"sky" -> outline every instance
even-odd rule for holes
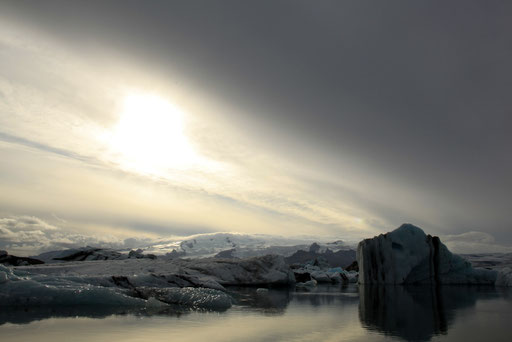
[[[512,251],[512,153],[512,96],[512,4],[507,1],[315,1],[96,1],[6,1],[0,3],[0,247],[29,255],[32,251],[79,244],[119,243],[220,231],[356,241],[392,230],[405,222],[416,224],[431,234],[439,235],[456,251]]]

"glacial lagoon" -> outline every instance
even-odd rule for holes
[[[511,341],[512,289],[489,286],[363,286],[353,284],[348,286],[319,286],[307,291],[298,291],[294,289],[271,289],[267,292],[257,292],[255,288],[229,288],[236,302],[230,309],[221,312],[217,311],[192,310],[178,307],[134,309],[108,307],[31,307],[11,309],[3,307],[0,313],[0,334],[2,342],[21,341],[36,341],[44,342],[65,340],[82,341],[206,341],[210,342],[231,341],[472,341]]]

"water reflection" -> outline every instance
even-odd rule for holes
[[[340,286],[319,286],[305,291],[296,291],[292,288],[271,289],[267,292],[257,292],[256,288],[232,287],[228,289],[228,293],[234,298],[234,308],[266,315],[285,315],[290,303],[293,302],[304,307],[336,306],[341,308],[345,305],[357,305],[359,295],[357,286],[344,287]],[[179,317],[200,310],[177,306],[139,308],[107,306],[85,306],[47,306],[15,307],[3,308],[0,312],[0,326],[6,323],[23,324],[51,318],[59,318],[74,317],[102,319],[114,315],[118,316],[129,315],[142,317],[153,316],[162,316]]]
[[[19,307],[3,307],[0,311],[0,326],[6,323],[21,324],[26,324],[37,321],[53,318],[59,318],[76,317],[102,319],[115,315],[120,316],[130,315],[137,316],[147,316],[162,315],[174,317],[179,317],[194,311],[191,309],[178,306],[159,307],[151,308],[136,308],[124,307],[94,306],[81,305],[79,306],[41,306]]]
[[[21,324],[26,324],[36,321],[53,318],[62,318],[73,317],[101,319],[116,315],[117,316],[129,315],[142,317],[157,316],[179,317],[194,312],[205,312],[213,310],[197,309],[175,305],[160,307],[153,307],[97,306],[78,305],[76,306],[37,306],[15,307],[1,307],[0,314],[0,326],[6,323]],[[289,289],[273,289],[265,293],[258,293],[255,288],[242,288],[234,287],[227,290],[233,298],[235,306],[249,309],[252,311],[270,315],[283,315],[292,298],[292,295]],[[226,311],[216,309],[215,312],[221,312]]]
[[[308,304],[314,307],[327,306],[325,305],[334,306],[332,305],[340,306],[357,304],[359,297],[358,288],[355,286],[337,286],[322,285],[306,290],[298,290],[293,293],[293,301],[302,304]]]
[[[369,330],[374,330],[384,334],[399,337],[409,341],[429,341],[434,335],[447,334],[456,317],[457,312],[467,308],[474,307],[478,300],[499,298],[507,292],[500,293],[493,287],[461,286],[377,286],[361,285],[359,289],[360,294],[359,315],[362,325]]]
[[[259,311],[260,313],[272,315],[280,315],[284,313],[292,298],[291,294],[289,289],[271,289],[267,292],[262,293],[258,293],[255,288],[233,287],[229,288],[229,292],[235,301],[236,305],[249,308],[254,311]]]
[[[177,307],[131,309],[119,307],[61,307],[1,308],[0,313],[0,333],[3,341],[38,340],[42,342],[52,342],[59,339],[54,334],[74,334],[77,329],[81,331],[81,337],[76,341],[107,340],[124,340],[128,341],[165,340],[225,342],[230,341],[360,341],[369,342],[386,340],[428,341],[439,335],[445,341],[485,340],[488,335],[494,341],[509,337],[509,318],[512,311],[512,290],[488,287],[372,286],[318,286],[307,291],[291,289],[271,289],[267,292],[258,291],[254,288],[229,288],[230,293],[236,301],[232,308],[224,312],[200,311]]]

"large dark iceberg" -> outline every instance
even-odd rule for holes
[[[425,234],[423,230],[411,224],[404,224],[394,231],[361,241],[358,246],[357,253],[357,259],[359,267],[359,282],[363,284],[495,284],[498,277],[498,272],[493,270],[473,268],[471,264],[460,256],[451,253],[438,237]]]

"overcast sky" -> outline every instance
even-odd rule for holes
[[[110,234],[115,237],[182,235],[216,231],[321,236],[355,240],[391,230],[404,222],[414,223],[430,233],[480,244],[481,249],[511,250],[512,238],[512,115],[512,4],[508,1],[198,1],[18,1],[0,3],[0,216],[9,221],[30,217],[75,234]],[[135,98],[144,109],[153,101],[169,104],[181,113],[179,130],[168,130],[145,110],[140,113],[149,124],[134,122],[142,133],[119,128],[128,116],[126,106]],[[0,239],[13,241],[20,235],[3,224]],[[179,139],[158,138],[160,128]]]

